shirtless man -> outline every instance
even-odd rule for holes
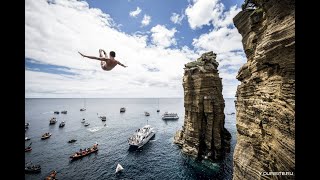
[[[109,56],[110,54],[110,58],[108,58],[106,52],[104,50],[100,49],[99,48],[99,52],[100,56],[98,57],[92,56],[88,56],[83,54],[79,52],[78,53],[83,57],[90,58],[88,59],[93,59],[101,61],[101,68],[106,71],[110,71],[111,70],[118,64],[124,67],[127,67],[115,59],[114,60],[115,54],[115,52],[114,51],[110,51]],[[104,53],[104,58],[102,53],[102,52]]]

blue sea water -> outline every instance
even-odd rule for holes
[[[173,143],[173,138],[177,130],[181,129],[184,119],[184,107],[182,98],[172,99],[140,99],[136,98],[130,99],[94,99],[25,99],[25,121],[30,123],[29,129],[25,132],[26,136],[32,139],[24,142],[26,147],[32,142],[32,152],[25,152],[25,163],[30,161],[36,164],[40,164],[42,169],[40,174],[25,174],[25,179],[29,180],[34,179],[44,179],[53,169],[58,172],[56,178],[61,180],[66,180],[125,179],[136,179],[140,180],[159,179],[182,179],[186,180],[199,179],[232,179],[233,168],[232,159],[236,138],[235,115],[227,115],[227,113],[235,112],[234,99],[225,99],[225,111],[226,115],[225,126],[232,135],[231,146],[231,151],[222,162],[215,163],[207,162],[198,162],[181,153],[180,148]],[[146,144],[141,150],[135,151],[129,151],[129,146],[127,142],[128,137],[137,129],[142,127],[148,123],[157,129],[155,139]],[[99,145],[99,151],[76,161],[70,161],[69,156],[80,149],[91,147],[96,141]],[[161,119],[161,115],[166,111],[179,113],[179,120],[173,121],[165,121]],[[41,140],[41,135],[48,131],[53,134],[49,139]],[[115,174],[115,170],[118,163],[122,165],[124,169],[121,173]],[[49,125],[49,121],[51,117],[56,117],[58,121],[55,125]],[[80,122],[84,117],[90,124],[87,128]],[[56,115],[52,112],[66,110],[68,114],[62,114]],[[104,123],[97,117],[101,115],[106,115],[107,119]],[[65,127],[59,129],[59,123],[64,120],[66,123]],[[78,140],[74,144],[67,143],[67,141],[74,138]],[[126,107],[126,113],[120,113],[119,111],[121,107]],[[150,113],[149,118],[144,115],[145,111]],[[85,105],[86,111],[80,111]],[[159,106],[160,112],[156,112]]]

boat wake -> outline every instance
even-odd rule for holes
[[[40,114],[53,114],[54,111],[49,111],[47,112],[43,112]]]
[[[100,130],[101,129],[103,128],[101,127],[94,127],[87,129],[91,132],[96,132]]]

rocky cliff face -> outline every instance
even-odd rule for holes
[[[233,19],[236,27],[243,38],[243,45],[247,59],[247,63],[239,70],[237,78],[242,83],[238,86],[236,96],[237,142],[234,154],[234,180],[253,179],[294,179],[294,175],[266,175],[266,172],[295,172],[295,166],[295,72],[295,5],[294,1],[288,0],[253,0],[252,2],[258,8],[254,10],[243,10]]]
[[[225,120],[224,109],[225,106],[222,94],[222,83],[217,70],[218,64],[216,61],[216,54],[212,52],[204,53],[198,60],[186,64],[183,78],[184,96],[185,118],[183,128],[176,133],[174,140],[174,142],[182,147],[182,151],[187,154],[199,158],[208,158],[213,160],[222,158],[226,152],[230,151],[230,143],[231,135],[224,127]]]

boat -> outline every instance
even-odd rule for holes
[[[118,163],[116,169],[115,173],[121,172],[124,168],[119,164]]]
[[[102,121],[106,121],[106,116],[101,116],[99,117]]]
[[[56,177],[57,171],[53,170],[54,171],[51,171],[49,175],[44,179],[46,180],[56,180]]]
[[[25,123],[25,128],[29,128],[30,123]]]
[[[231,113],[228,114],[227,112],[227,115],[235,115],[235,113],[233,112]]]
[[[25,148],[25,152],[28,152],[32,150],[31,146],[32,142]]]
[[[65,110],[60,112],[62,113],[60,114],[67,114],[67,111]]]
[[[150,113],[149,112],[145,112],[145,116],[150,116]]]
[[[59,114],[61,112],[58,111],[54,111],[54,114]]]
[[[81,158],[90,154],[98,151],[98,144],[96,143],[90,148],[80,149],[80,151],[76,152],[72,155],[70,156],[71,160],[74,160],[81,159]]]
[[[80,111],[86,111],[86,109],[85,108],[81,108]]]
[[[83,118],[81,122],[81,123],[85,123],[85,118]]]
[[[133,149],[140,148],[145,144],[153,137],[155,136],[155,132],[154,128],[149,125],[145,125],[144,127],[137,130],[135,132],[128,140],[128,142],[130,146],[130,148],[135,148]]]
[[[90,124],[91,123],[86,123],[88,122],[84,123],[84,126],[89,126]]]
[[[77,141],[76,139],[72,139],[67,142],[69,143],[73,143]]]
[[[25,147],[25,152],[28,152],[32,150],[32,148],[31,147],[27,147],[26,149]]]
[[[25,167],[25,173],[37,173],[41,172],[41,166],[39,165],[34,165],[31,163],[27,163]]]
[[[159,105],[159,98],[158,100],[158,107],[157,112],[160,112]]]
[[[51,125],[56,123],[57,121],[55,117],[54,117],[50,119],[49,124]]]
[[[25,141],[27,141],[31,139],[32,138],[26,137],[25,136]]]
[[[59,128],[61,128],[65,126],[65,122],[63,121],[59,124]]]
[[[166,112],[162,115],[162,119],[165,120],[175,120],[179,119],[179,115],[178,117],[177,113],[170,113]]]
[[[120,109],[120,113],[127,111],[126,110],[126,108],[125,107],[121,107]]]
[[[51,137],[52,134],[48,132],[44,134],[41,136],[41,138],[42,140],[47,139],[50,137]]]

